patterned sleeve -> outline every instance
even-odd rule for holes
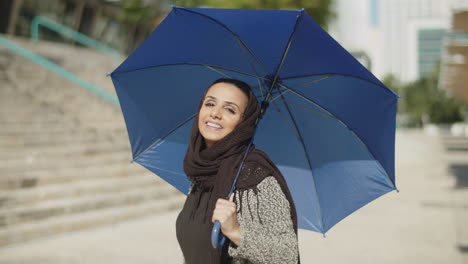
[[[231,243],[229,247],[229,255],[235,259],[245,259],[250,263],[261,264],[266,263],[270,264],[275,263],[282,263],[286,264],[298,262],[298,248],[297,237],[294,231],[292,221],[290,215],[290,207],[289,203],[276,180],[273,176],[269,176],[257,185],[257,191],[250,189],[242,192],[236,191],[236,203],[242,207],[238,213],[238,221],[243,231],[239,246]]]

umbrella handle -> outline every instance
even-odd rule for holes
[[[215,222],[212,229],[211,236],[211,241],[213,248],[218,248],[222,247],[225,242],[226,238],[221,232],[221,224],[219,221],[215,221]],[[229,200],[229,199],[234,191],[235,186],[238,179],[245,160],[249,151],[250,148],[253,143],[254,138],[252,137],[243,157],[243,158],[237,171],[237,173],[235,178],[228,195],[226,199]],[[258,122],[258,117],[256,122]]]
[[[211,234],[211,241],[213,248],[221,248],[224,243],[226,239],[225,237],[221,232],[221,223],[218,221],[216,221],[213,226]]]

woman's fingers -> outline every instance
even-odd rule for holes
[[[223,223],[232,218],[236,218],[235,219],[237,223],[236,210],[236,205],[233,201],[233,195],[231,195],[230,200],[221,199],[221,198],[217,200],[215,208],[213,213],[212,222],[219,221],[220,221],[222,225]]]
[[[237,245],[239,245],[241,237],[242,231],[237,219],[237,209],[236,205],[233,201],[234,195],[230,195],[229,200],[222,199],[218,199],[214,210],[212,218],[212,222],[219,221],[221,224],[221,232],[229,239]]]
[[[233,201],[233,195],[231,195],[230,200],[226,200],[221,198],[218,199],[216,203],[216,206],[220,205],[233,206],[235,207],[236,205]]]
[[[217,220],[219,220],[214,218],[219,218],[223,220],[234,216],[236,212],[235,208],[217,208],[216,210],[215,208],[213,215],[213,219]]]
[[[212,222],[214,222],[217,220],[221,222],[222,223],[226,221],[227,219],[232,218],[236,216],[236,212],[235,208],[216,208],[213,213]]]

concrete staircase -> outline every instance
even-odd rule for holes
[[[0,47],[0,247],[50,235],[103,225],[178,208],[182,206],[185,197],[174,188],[139,165],[130,163],[131,155],[128,139],[122,115],[118,106],[113,105],[39,66]],[[113,61],[106,56],[89,50],[44,42],[30,43],[26,40],[12,39],[17,43],[53,60],[91,82],[115,94],[110,79],[104,76],[116,66]]]

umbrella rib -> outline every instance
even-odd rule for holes
[[[218,70],[210,66],[207,66],[205,67],[228,78],[231,78],[232,80],[233,77],[229,75],[228,74]],[[255,87],[252,88],[258,90],[259,90],[263,97],[263,92],[261,88],[261,87],[258,89]],[[258,77],[255,78],[258,80]]]
[[[334,76],[334,74],[330,74],[326,76],[316,80],[311,81],[301,84],[288,88],[290,89],[294,89],[310,84],[322,81],[323,80],[325,80]]]
[[[142,70],[152,68],[163,67],[167,66],[188,65],[202,66],[209,67],[218,68],[220,69],[238,73],[257,78],[266,79],[266,78],[258,76],[248,73],[228,68],[220,66],[200,63],[182,62],[178,63],[169,63],[165,64],[153,65],[142,67],[132,69],[128,70],[111,73],[111,75],[127,73],[139,70]]]
[[[296,32],[299,22],[300,19],[304,13],[304,9],[302,7],[301,11],[297,17],[296,20],[293,30],[293,31],[290,36],[286,47],[283,53],[280,63],[277,68],[275,75],[272,81],[267,95],[267,99],[265,100],[268,100],[272,93],[272,91],[276,84],[278,80],[279,74],[282,68],[290,48]]]
[[[306,101],[316,106],[330,115],[328,116],[331,117],[339,121],[342,125],[348,129],[350,128],[345,124],[345,123],[330,112],[320,105],[310,99],[295,91],[291,89],[285,85],[282,85],[283,87],[292,93]]]
[[[311,109],[301,105],[291,102],[285,100],[284,102],[288,104],[289,105],[294,105],[303,109],[307,111],[321,115],[325,117],[331,118],[337,120],[339,120],[334,116],[329,114],[323,113],[319,111]]]
[[[323,75],[339,75],[336,73],[320,73],[316,74],[304,75],[288,77],[281,78],[281,80],[286,80],[297,79],[311,77]],[[340,75],[342,75],[341,73]]]
[[[280,80],[286,80],[304,78],[311,77],[321,75],[327,75],[325,74],[334,75],[338,75],[342,76],[351,77],[363,80],[374,84],[384,89],[388,92],[389,92],[393,95],[398,97],[399,98],[400,96],[390,89],[381,83],[380,83],[370,80],[357,76],[349,74],[337,73],[322,73],[318,74],[313,74],[309,75],[295,76],[283,78]]]
[[[301,133],[297,125],[297,123],[293,115],[292,114],[290,109],[288,105],[284,99],[284,95],[281,95],[281,99],[291,119],[298,136],[299,136],[299,142],[300,142],[306,157],[307,163],[309,166],[311,173],[312,171],[312,166],[310,158],[308,153]],[[324,228],[324,221],[322,213],[321,205],[317,190],[318,190],[315,181],[314,177],[312,177],[312,179],[317,197],[318,206],[321,222],[321,229],[323,232]],[[277,90],[278,89],[280,87],[276,86]]]
[[[252,63],[247,53],[247,52],[241,43],[240,42],[240,46],[244,52],[245,55],[247,59],[247,61],[250,65],[257,76],[257,80],[259,85],[259,89],[263,99],[264,97],[265,99],[264,93],[263,95],[262,83],[259,78],[260,76],[256,69],[254,64],[252,64]]]
[[[315,83],[320,81],[325,80],[335,75],[333,73],[322,78],[315,80],[291,87],[289,89],[293,90],[294,89],[310,84]],[[286,94],[284,93],[288,92],[288,88],[287,88],[282,84],[280,83],[278,84],[286,89],[280,90],[278,91],[280,91],[278,95],[274,98],[271,100],[273,101],[277,99],[281,94]]]
[[[228,78],[232,78],[231,76],[214,68],[210,66],[206,66],[206,68],[207,68],[224,76]]]
[[[156,166],[153,166],[151,167],[157,169],[161,171],[167,172],[181,176],[186,176],[185,174],[174,171],[161,168]]]
[[[196,12],[195,11],[183,8],[181,8],[188,12],[202,16],[218,24],[233,35],[249,52],[253,57],[265,71],[265,72],[269,72],[268,71],[264,65],[261,62],[255,55],[252,50],[248,47],[236,33],[230,29],[224,24],[217,20],[204,14]]]
[[[198,114],[196,113],[184,120],[176,126],[154,142],[140,153],[130,162],[135,162],[138,158],[147,152],[148,150],[157,145],[168,136],[173,132],[185,124],[192,119]]]
[[[359,136],[345,123],[328,110],[317,103],[297,92],[288,88],[287,86],[283,85],[286,89],[289,89],[291,93],[292,93],[306,101],[316,106],[321,109],[327,113],[339,122],[354,135],[357,139],[367,150],[374,158],[380,165],[383,168],[384,168],[380,162],[376,157],[376,156]],[[396,185],[392,182],[390,177],[385,169],[382,170],[394,187],[396,190]]]
[[[284,122],[291,131],[296,138],[300,141],[300,137],[299,136],[292,126],[291,126],[287,120],[287,119],[284,114],[279,108],[275,102],[273,102],[273,105],[278,113],[279,113],[282,118]]]
[[[260,80],[260,79],[257,78],[257,80],[259,87],[260,92],[263,99],[265,99],[265,95],[263,94],[262,83]]]

